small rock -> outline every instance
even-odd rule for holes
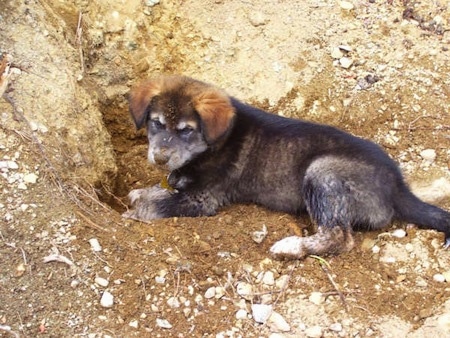
[[[433,149],[426,149],[422,151],[421,150],[420,155],[425,162],[429,164],[431,164],[435,161],[436,157],[436,151]]]
[[[18,164],[14,161],[10,160],[6,161],[0,161],[0,169],[10,169],[14,170],[19,168]]]
[[[114,303],[114,299],[113,295],[109,292],[108,291],[104,291],[100,301],[100,305],[103,307],[107,308],[111,308],[112,307]]]
[[[20,182],[17,187],[18,189],[23,190],[27,190],[27,187],[25,183],[24,182]]]
[[[250,12],[249,19],[250,23],[255,27],[256,27],[267,24],[266,23],[266,19],[263,13],[261,12],[256,11],[251,13]]]
[[[340,48],[336,47],[334,47],[331,52],[331,57],[334,59],[338,60],[342,58],[343,56],[344,58],[344,53]]]
[[[186,318],[188,318],[190,315],[192,311],[191,308],[187,307],[183,309],[183,313]]]
[[[210,299],[214,297],[215,297],[216,292],[215,287],[211,287],[207,289],[204,296],[206,299]]]
[[[329,327],[330,330],[336,332],[341,332],[342,330],[342,324],[337,322],[332,324]]]
[[[309,301],[316,305],[319,305],[323,303],[325,299],[322,293],[320,292],[312,292],[309,298]]]
[[[402,229],[397,229],[393,231],[391,235],[394,237],[399,238],[404,238],[406,235],[406,231]]]
[[[444,275],[442,274],[438,274],[440,273],[433,275],[433,279],[434,281],[442,283],[446,281],[446,279]]]
[[[266,323],[266,322],[269,318],[272,312],[272,305],[260,304],[252,304],[252,307],[251,305],[253,319],[258,323]]]
[[[217,299],[218,299],[222,298],[225,294],[225,288],[220,286],[215,288],[215,296],[213,296]]]
[[[446,282],[450,283],[450,270],[448,271],[446,271],[441,274],[444,276],[444,277],[446,281]]]
[[[94,280],[94,282],[100,286],[105,287],[107,287],[109,283],[109,281],[105,279],[100,277],[96,277]]]
[[[339,4],[342,9],[347,10],[352,10],[354,9],[354,5],[350,2],[346,1],[340,1]]]
[[[322,333],[322,328],[319,326],[313,326],[308,328],[307,328],[304,332],[307,337],[312,338],[318,338],[322,337],[323,331]]]
[[[264,273],[264,276],[262,280],[262,283],[269,286],[273,286],[275,284],[274,273],[272,271],[268,271]]]
[[[138,320],[132,320],[131,322],[130,320],[129,326],[137,329],[139,325],[138,324]]]
[[[353,63],[353,60],[350,58],[347,57],[343,57],[339,59],[339,64],[340,62],[341,67],[347,69],[351,67]]]
[[[367,251],[371,250],[375,245],[376,241],[373,239],[369,238],[365,238],[362,242],[361,247],[362,250]]]
[[[152,7],[160,3],[160,0],[146,0],[145,3],[146,6],[151,7]]]
[[[244,282],[239,282],[236,287],[236,292],[243,298],[247,300],[252,300],[253,298],[253,288],[251,284]]]
[[[157,276],[155,278],[155,282],[159,284],[164,284],[166,280],[165,277]]]
[[[93,239],[89,239],[89,243],[91,246],[91,247],[94,252],[101,252],[102,250],[102,249],[101,245],[100,245],[98,240],[95,238],[91,238]]]
[[[287,288],[290,277],[287,275],[282,275],[276,280],[275,284],[276,288],[282,290],[280,289]]]
[[[253,241],[259,244],[266,238],[268,231],[266,225],[263,225],[262,230],[252,232],[251,236]]]
[[[287,332],[291,330],[290,326],[284,318],[283,316],[278,313],[274,311],[273,310],[268,320],[268,322],[272,330],[276,331]]]
[[[240,320],[247,319],[248,313],[245,309],[241,309],[237,311],[235,317],[236,315],[236,319]]]
[[[352,48],[350,46],[346,45],[339,45],[338,48],[343,51],[348,53],[352,52]]]
[[[38,177],[37,175],[33,173],[28,173],[30,174],[26,174],[23,178],[24,182],[26,183],[35,184],[37,181]]]
[[[159,327],[166,329],[171,329],[173,326],[167,321],[169,320],[157,318],[156,321],[156,325]]]
[[[167,305],[168,303],[169,307],[174,308],[178,308],[180,307],[180,303],[177,297],[171,297],[167,300]]]

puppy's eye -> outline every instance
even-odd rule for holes
[[[191,134],[194,130],[194,128],[190,126],[187,126],[183,128],[178,130],[178,134],[185,137],[191,135]]]
[[[152,127],[156,129],[165,129],[165,124],[161,123],[162,122],[158,119],[152,119],[151,122]]]

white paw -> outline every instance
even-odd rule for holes
[[[146,189],[134,189],[129,192],[128,197],[129,200],[131,205],[132,205],[136,202],[135,201],[139,199],[145,190]]]
[[[275,257],[282,258],[291,258],[291,259],[304,257],[306,254],[303,249],[303,238],[296,236],[290,236],[278,241],[271,247],[270,251]]]
[[[171,197],[171,192],[159,186],[154,186],[149,188],[132,190],[128,195],[132,209],[127,211],[121,215],[122,217],[146,222],[155,219],[164,218],[164,215],[158,206],[158,202],[159,202]]]

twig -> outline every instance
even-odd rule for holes
[[[275,306],[279,300],[282,295],[283,295],[289,284],[289,282],[292,277],[293,272],[294,272],[295,267],[294,263],[291,267],[291,269],[288,275],[288,279],[286,280],[284,284],[281,288],[279,292],[279,294],[273,304]]]
[[[321,268],[324,272],[329,280],[333,287],[336,291],[344,307],[345,312],[349,313],[348,312],[348,308],[347,303],[345,297],[341,291],[340,291],[338,286],[335,282],[331,274],[329,269],[331,268],[329,263],[324,259],[321,257],[314,255],[310,255],[310,257],[316,259],[319,263]]]
[[[84,66],[84,62],[82,44],[82,32],[83,34],[82,25],[82,13],[80,10],[79,15],[78,22],[76,32],[76,42],[78,43],[79,47],[79,51],[81,70],[81,74],[84,74],[85,67]]]
[[[44,263],[46,263],[55,261],[64,263],[69,265],[70,266],[74,266],[74,264],[71,260],[64,256],[59,254],[51,254],[43,258]]]
[[[12,335],[17,338],[20,338],[20,334],[10,329],[12,328],[6,325],[0,325],[0,331],[4,331]]]
[[[106,232],[107,232],[107,230],[100,226],[95,223],[86,216],[80,212],[76,211],[75,210],[75,214],[76,214],[89,224],[91,226],[96,229]]]

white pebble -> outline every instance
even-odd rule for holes
[[[9,160],[7,161],[0,161],[0,169],[12,169],[14,170],[19,168],[18,164],[16,162]]]
[[[337,322],[332,324],[329,327],[330,330],[335,332],[339,332],[342,331],[342,324]]]
[[[266,23],[266,19],[263,13],[261,12],[255,11],[257,12],[251,12],[249,15],[249,20],[251,24],[255,27],[263,25]]]
[[[107,287],[109,283],[109,281],[105,279],[100,277],[96,277],[94,280],[94,282],[100,286],[105,287]]]
[[[346,1],[340,1],[340,3],[339,4],[342,9],[346,10],[350,10],[354,9],[354,5],[350,2]]]
[[[247,300],[252,300],[253,298],[253,288],[251,284],[244,282],[239,282],[236,287],[236,292],[243,298]]]
[[[353,63],[353,60],[351,58],[345,57],[343,57],[339,59],[339,62],[341,66],[342,67],[346,69],[350,68]]]
[[[331,52],[331,56],[332,58],[337,60],[342,58],[343,56],[344,58],[344,53],[340,48],[336,47],[334,47]]]
[[[439,274],[435,274],[433,277],[433,279],[434,281],[442,283],[446,281],[446,277],[445,279],[444,275],[437,273]]]
[[[262,280],[262,283],[269,286],[273,286],[275,284],[274,273],[271,271],[266,271]]]
[[[222,298],[225,294],[225,288],[220,286],[215,288],[215,298],[218,299]]]
[[[17,188],[21,190],[27,190],[27,187],[25,183],[23,182],[22,182],[18,184]]]
[[[167,305],[168,303],[169,307],[174,308],[178,308],[180,307],[180,303],[177,297],[171,297],[167,300]]]
[[[268,233],[268,231],[266,225],[263,225],[262,230],[252,232],[251,236],[253,241],[259,244],[260,243],[264,240]]]
[[[394,237],[399,238],[404,238],[406,235],[406,231],[402,229],[395,229],[392,233],[391,235]]]
[[[290,277],[287,275],[282,275],[276,280],[275,284],[276,288],[281,289],[282,289],[288,286],[288,284]]]
[[[192,311],[191,308],[187,307],[183,309],[183,313],[186,318],[188,318],[190,315]]]
[[[380,251],[380,247],[376,245],[375,244],[372,248],[372,252],[375,254],[379,253]]]
[[[291,330],[290,326],[284,318],[283,316],[278,313],[274,311],[273,311],[270,316],[268,321],[271,328],[275,331],[287,332]]]
[[[157,276],[155,278],[155,282],[159,284],[164,284],[166,280],[165,277]]]
[[[247,319],[248,314],[246,310],[245,309],[241,309],[237,311],[235,317],[236,315],[236,319],[240,320]]]
[[[24,182],[26,183],[35,184],[37,182],[38,176],[36,174],[32,173],[28,174],[26,174],[23,178]]]
[[[426,149],[422,151],[421,150],[420,155],[424,161],[430,164],[434,162],[436,158],[436,151],[433,149]]]
[[[319,305],[323,303],[325,299],[322,293],[320,292],[312,292],[309,298],[309,301],[316,305]]]
[[[206,299],[210,299],[214,297],[215,297],[216,292],[216,288],[215,287],[211,287],[207,289],[204,296]]]
[[[138,324],[138,320],[132,320],[131,322],[130,320],[129,326],[137,329],[139,325]]]
[[[102,249],[101,245],[100,245],[98,240],[95,238],[91,238],[93,239],[89,239],[89,244],[90,244],[92,249],[94,252],[98,252],[102,251]]]
[[[448,281],[450,284],[450,270],[448,271],[446,271],[441,274],[444,276],[444,277],[447,283]]]
[[[169,322],[168,320],[164,319],[157,318],[156,321],[157,326],[158,326],[165,329],[171,329],[172,327],[172,326]]]
[[[412,244],[411,243],[407,243],[406,245],[405,243],[405,250],[410,253],[414,250],[414,248]]]
[[[112,307],[114,303],[114,299],[113,295],[109,292],[108,291],[104,291],[100,301],[100,305],[103,307],[107,308],[111,308]]]
[[[322,328],[319,326],[313,326],[308,328],[304,331],[306,336],[310,338],[318,338],[322,337],[323,331],[322,333]]]
[[[272,305],[260,304],[252,304],[252,307],[251,305],[253,319],[258,323],[266,323],[266,322],[269,318],[272,312]]]

